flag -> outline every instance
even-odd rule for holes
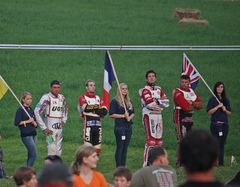
[[[104,86],[103,98],[104,104],[109,110],[110,100],[110,95],[109,93],[112,87],[112,82],[116,80],[116,78],[114,74],[114,72],[111,61],[110,53],[107,51],[105,56],[105,60],[104,77],[104,83],[103,88]]]
[[[7,92],[8,88],[5,83],[1,76],[0,77],[0,99],[2,99],[2,98],[5,94]]]
[[[190,84],[192,89],[195,89],[197,87],[200,77],[200,75],[191,62],[185,53],[183,55],[182,75],[188,75],[190,78]]]

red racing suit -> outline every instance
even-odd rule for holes
[[[192,127],[193,125],[193,118],[192,120],[194,110],[200,110],[202,107],[202,102],[201,98],[197,95],[196,94],[193,89],[190,88],[186,91],[183,90],[179,88],[177,88],[173,94],[173,98],[175,106],[174,109],[174,120],[177,136],[177,140],[180,141]],[[197,105],[193,104],[195,103],[199,103]]]
[[[146,85],[145,87],[139,90],[139,95],[141,99],[142,109],[142,116],[143,124],[145,129],[146,137],[145,149],[144,154],[144,166],[147,165],[148,157],[148,153],[151,148],[155,146],[162,146],[163,142],[162,135],[163,130],[162,113],[161,115],[163,108],[170,106],[169,105],[169,101],[160,86],[152,86]]]
[[[83,121],[83,143],[88,143],[92,145],[96,148],[97,153],[100,153],[101,149],[102,137],[102,130],[101,117],[103,117],[107,114],[107,110],[105,106],[102,106],[103,102],[103,100],[98,96],[93,93],[86,92],[84,95],[79,96],[79,102],[80,110]]]

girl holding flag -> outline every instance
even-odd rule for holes
[[[114,131],[116,139],[116,143],[117,145],[115,155],[116,167],[120,166],[124,166],[126,165],[126,161],[128,145],[129,145],[132,133],[132,124],[133,124],[132,120],[134,117],[134,109],[131,101],[128,94],[128,88],[127,84],[123,83],[122,82],[119,86],[120,89],[117,89],[117,94],[110,104],[110,108],[109,113],[110,117],[115,119],[115,126]]]
[[[37,136],[36,129],[37,125],[33,109],[29,106],[32,104],[32,94],[28,92],[23,92],[22,96],[21,97],[21,102],[25,110],[21,107],[18,108],[16,112],[15,119],[15,125],[19,128],[22,141],[26,148],[28,152],[27,166],[33,167],[31,166],[33,166],[37,156],[37,146],[36,148],[37,140]],[[29,115],[27,115],[28,112]],[[30,119],[29,117],[30,115]]]
[[[215,83],[213,91],[215,95],[210,98],[208,102],[207,109],[208,114],[211,116],[211,124],[210,129],[212,134],[218,139],[219,143],[219,154],[218,162],[219,167],[224,165],[224,146],[227,138],[228,132],[228,116],[231,115],[231,110],[230,103],[226,95],[225,91],[225,87],[223,83],[219,81],[220,82]]]

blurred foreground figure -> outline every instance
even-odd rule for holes
[[[113,174],[114,180],[114,187],[129,187],[131,183],[132,174],[130,170],[128,168],[124,167],[121,166],[121,167],[116,168]]]
[[[148,161],[148,165],[150,165],[143,168],[142,168],[135,173],[134,174],[131,183],[131,187],[175,187],[177,184],[177,179],[175,170],[171,167],[169,165],[168,156],[167,151],[160,147],[153,147],[149,152]]]
[[[35,169],[34,171],[32,168],[28,167],[21,167],[17,169],[16,170],[14,173],[13,177],[16,184],[16,186],[21,187],[37,187],[37,182]]]
[[[204,130],[199,129],[197,130],[193,130],[184,137],[180,143],[179,148],[179,159],[185,171],[187,176],[187,181],[183,184],[179,187],[220,187],[225,186],[218,181],[216,181],[214,171],[214,167],[217,163],[218,153],[218,143],[216,139],[210,134]]]
[[[70,169],[63,164],[61,163],[52,163],[52,164],[45,166],[40,173],[38,179],[39,186],[37,187],[72,187],[72,178],[71,174]]]
[[[72,164],[72,168],[73,178],[74,187],[107,187],[108,185],[102,173],[96,171],[98,156],[96,150],[96,148],[91,145],[85,144],[81,146],[78,148],[75,159]]]

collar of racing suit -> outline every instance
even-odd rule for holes
[[[153,82],[152,84],[147,82],[147,84],[146,85],[152,88],[153,90],[155,85]]]
[[[93,98],[95,97],[95,93],[87,92],[84,94],[88,97]]]
[[[59,94],[58,95],[54,95],[51,91],[50,93],[51,97],[56,98],[58,98]]]
[[[191,91],[190,88],[191,87],[189,87],[185,89],[184,89],[180,87],[179,88],[179,89],[186,92],[190,92]]]

